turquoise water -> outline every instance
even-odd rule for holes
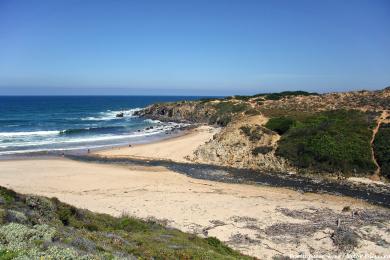
[[[39,96],[13,97],[1,96],[0,101],[0,155],[8,155],[33,152],[50,151],[65,151],[95,149],[124,144],[144,142],[155,138],[162,138],[166,132],[180,126],[179,124],[162,122],[142,119],[134,116],[134,112],[153,103],[160,102],[197,99],[197,97],[171,96],[85,96]],[[123,118],[115,117],[120,112],[125,113]]]

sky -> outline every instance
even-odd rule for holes
[[[380,89],[390,85],[390,0],[283,0],[163,0],[114,0],[0,0],[0,95],[94,95],[221,95],[248,94],[293,90],[324,92],[366,89]]]

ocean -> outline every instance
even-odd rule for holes
[[[74,151],[85,151],[89,149],[101,149],[105,147],[116,146],[146,142],[163,138],[170,131],[182,125],[171,122],[166,123],[135,117],[134,112],[153,103],[183,100],[195,100],[201,97],[185,96],[0,96],[0,156],[47,151],[57,152]],[[115,117],[119,113],[124,113],[122,118]]]

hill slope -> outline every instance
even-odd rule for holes
[[[174,121],[211,124],[225,128],[212,141],[200,147],[194,154],[191,160],[236,167],[287,172],[303,172],[327,174],[370,176],[375,172],[377,167],[375,153],[371,144],[376,143],[381,150],[379,161],[384,162],[385,158],[389,158],[388,149],[383,149],[383,142],[378,139],[385,138],[383,134],[379,134],[375,142],[371,142],[373,131],[382,112],[390,110],[390,88],[379,91],[361,91],[341,93],[318,94],[300,91],[262,94],[251,96],[235,96],[217,99],[205,99],[197,101],[186,101],[156,104],[136,113],[140,116],[165,121]],[[388,176],[385,172],[381,176]]]
[[[79,209],[61,202],[54,198],[50,199],[43,197],[18,194],[0,186],[0,259],[140,259],[251,259],[240,254],[226,246],[217,239],[212,237],[205,239],[173,229],[166,228],[155,221],[144,221],[127,216],[116,218],[108,215],[93,213],[87,210]]]

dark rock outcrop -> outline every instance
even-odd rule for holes
[[[142,110],[135,112],[135,115],[155,120],[166,121],[180,122],[191,123],[209,123],[209,119],[211,115],[215,113],[215,110],[211,104],[198,102],[194,101],[190,102],[184,101],[185,102],[165,103],[155,104],[148,107]]]

